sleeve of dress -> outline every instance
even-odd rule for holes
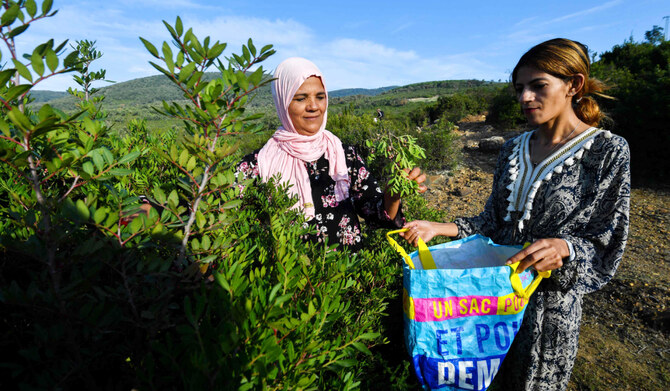
[[[344,148],[351,182],[350,183],[349,196],[353,203],[356,213],[365,219],[366,223],[376,228],[387,228],[392,229],[402,227],[405,223],[405,219],[403,214],[401,205],[394,219],[391,219],[384,208],[384,194],[377,181],[369,172],[362,158],[357,152],[354,147],[345,145]]]
[[[508,161],[507,157],[511,152],[513,147],[512,140],[508,140],[503,146],[498,156],[498,160],[495,168],[492,189],[491,193],[485,205],[483,212],[476,216],[457,218],[454,222],[458,228],[458,238],[464,238],[471,235],[478,234],[491,238],[498,228],[500,215],[497,210],[501,205],[505,205],[504,200],[499,199],[505,195],[500,193],[504,186],[499,185]]]
[[[251,179],[255,179],[259,177],[259,173],[257,160],[258,154],[258,150],[244,156],[237,165],[234,172],[236,179],[236,184],[241,193],[243,191],[245,186],[243,184],[246,180]]]
[[[575,253],[574,259],[566,263],[552,275],[563,289],[574,289],[582,293],[590,293],[602,288],[614,275],[622,258],[627,239],[629,227],[630,187],[630,153],[626,141],[622,138],[613,139],[614,148],[606,155],[602,170],[598,178],[598,187],[594,197],[588,207],[592,208],[591,218],[584,229],[573,230],[574,233],[560,236],[572,242]]]

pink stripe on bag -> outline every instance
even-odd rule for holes
[[[494,296],[464,296],[460,297],[434,298],[413,298],[415,315],[414,320],[419,322],[434,321],[440,321],[457,318],[471,316],[496,315],[498,311],[498,297]]]

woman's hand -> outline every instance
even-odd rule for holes
[[[565,240],[556,238],[550,238],[546,239],[541,239],[536,241],[507,260],[507,265],[517,262],[521,262],[517,268],[517,273],[520,273],[532,266],[536,271],[546,271],[558,269],[563,265],[563,259],[569,256],[569,249]]]
[[[400,236],[416,247],[418,244],[418,239],[421,238],[424,242],[428,242],[436,236],[447,236],[452,237],[458,235],[458,227],[453,223],[442,223],[420,220],[416,220],[405,224],[404,228],[408,229],[408,231],[400,233]]]
[[[398,234],[405,239],[409,243],[415,246],[419,245],[418,244],[418,239],[421,238],[425,242],[430,241],[437,233],[434,226],[435,223],[428,221],[420,220],[416,220],[406,224],[403,228],[408,229],[408,231]]]

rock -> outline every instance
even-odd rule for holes
[[[423,184],[432,186],[439,185],[442,181],[443,183],[443,177],[440,175],[428,175],[427,174],[425,183]]]
[[[471,188],[467,187],[458,187],[454,192],[455,195],[462,197],[470,195],[473,191]]]
[[[486,152],[498,152],[504,143],[505,141],[503,137],[499,136],[495,136],[480,140],[479,145],[479,150]]]
[[[496,129],[491,125],[484,125],[481,130],[483,132],[492,132]]]
[[[477,142],[475,141],[470,140],[466,142],[465,148],[468,149],[477,149],[479,146]]]

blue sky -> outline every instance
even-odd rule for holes
[[[307,57],[323,70],[328,90],[359,87],[372,88],[436,80],[465,79],[506,80],[519,57],[533,45],[553,37],[564,37],[580,41],[596,52],[603,52],[631,37],[642,42],[645,32],[655,25],[665,27],[664,16],[670,15],[670,0],[617,0],[593,1],[587,0],[541,1],[396,1],[302,1],[238,0],[53,0],[57,16],[37,22],[17,39],[19,53],[24,53],[50,38],[57,40],[96,40],[98,49],[104,54],[93,69],[107,69],[107,78],[118,82],[158,74],[148,63],[151,58],[139,40],[139,35],[160,47],[162,42],[171,39],[161,20],[173,23],[178,14],[186,27],[192,27],[199,38],[209,37],[230,44],[225,53],[239,53],[241,46],[250,36],[258,47],[272,43],[278,52],[265,62],[265,68],[272,69],[283,59],[293,56]],[[43,82],[36,89],[63,90],[74,85],[69,76]],[[7,58],[3,47],[3,61]]]

